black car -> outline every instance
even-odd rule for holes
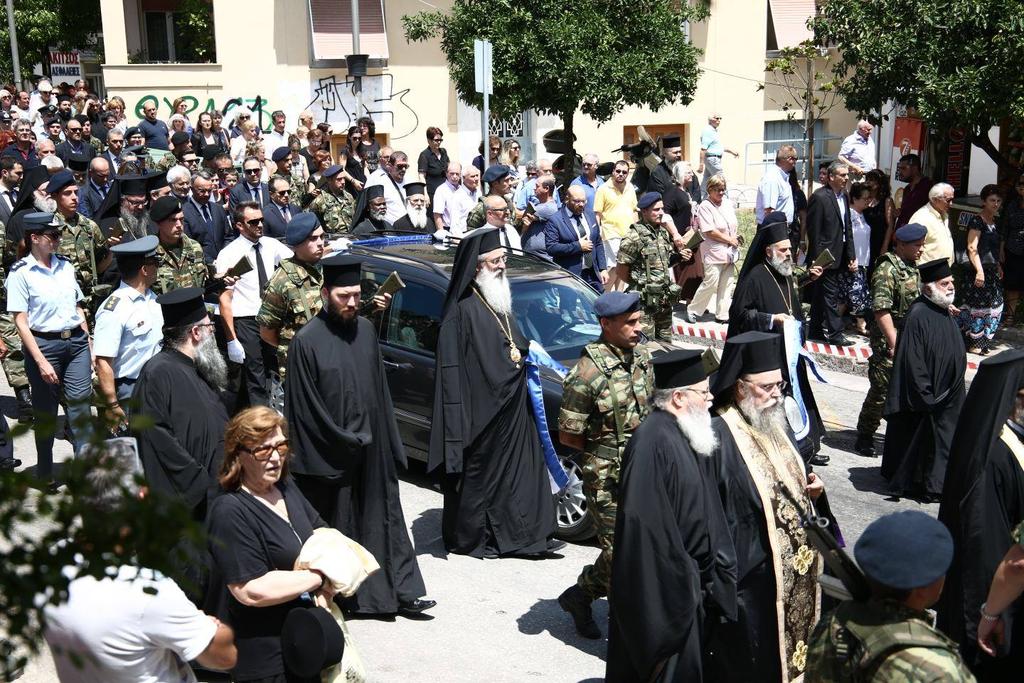
[[[389,308],[377,318],[380,344],[399,428],[408,456],[426,462],[429,447],[434,391],[435,363],[434,358],[443,305],[456,248],[435,242],[404,243],[369,246],[353,245],[351,252],[364,258],[364,296],[372,294],[376,283],[382,283],[393,271],[399,274],[406,286],[395,294]],[[592,306],[598,294],[578,277],[537,256],[516,253],[509,256],[507,270],[513,294],[513,314],[526,337],[541,344],[551,356],[569,368],[579,359],[584,346],[597,338],[601,330]],[[561,378],[553,370],[541,369],[544,399],[552,440],[570,477],[570,486],[555,498],[559,537],[568,540],[581,540],[594,535],[582,490],[579,454],[559,444],[557,433],[557,420],[562,394]]]

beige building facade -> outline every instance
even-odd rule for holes
[[[317,120],[330,122],[335,133],[342,135],[361,113],[372,115],[380,137],[414,157],[426,146],[425,133],[428,126],[441,127],[450,156],[467,164],[476,154],[481,135],[481,112],[459,101],[449,80],[445,60],[437,42],[408,44],[402,31],[401,16],[430,8],[418,0],[360,0],[361,52],[371,55],[360,101],[353,90],[343,57],[351,50],[350,0],[212,0],[216,58],[211,63],[184,63],[188,55],[175,22],[180,0],[101,0],[105,54],[102,66],[104,91],[125,98],[129,119],[139,118],[146,101],[156,102],[160,118],[168,118],[175,98],[184,97],[192,120],[203,110],[229,110],[243,105],[257,111],[265,129],[270,129],[270,112],[283,109],[292,129],[298,112],[310,108]],[[769,49],[807,35],[802,22],[813,8],[813,0],[712,0],[710,19],[681,29],[680,41],[689,40],[704,51],[700,82],[693,102],[689,106],[669,105],[656,112],[631,106],[600,126],[580,113],[575,120],[578,152],[596,152],[603,160],[612,159],[611,149],[635,137],[636,126],[643,125],[657,133],[678,132],[684,137],[684,157],[697,162],[701,135],[711,112],[723,116],[720,132],[724,145],[740,154],[738,160],[726,155],[723,168],[732,182],[755,184],[762,173],[766,149],[759,141],[800,137],[799,127],[758,89]],[[491,121],[492,132],[522,141],[525,159],[547,157],[540,142],[544,133],[561,125],[556,118],[524,112],[505,121]],[[840,139],[854,130],[856,117],[839,106],[828,114],[817,135]],[[839,145],[834,141],[825,146],[825,154],[836,154]],[[441,10],[451,0],[432,0]]]

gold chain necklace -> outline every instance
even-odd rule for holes
[[[771,279],[776,285],[787,306],[787,313],[791,315],[793,314],[791,291],[787,296],[787,293],[783,291],[782,287],[772,273],[767,264],[761,263],[765,268],[770,273]],[[787,285],[787,291],[789,288]]]
[[[503,315],[504,319],[504,326],[501,319],[493,308],[488,303],[475,286],[472,291],[477,296],[487,309],[493,315],[499,326],[499,328],[506,337],[510,347],[509,357],[518,369],[522,357],[520,351],[513,341],[511,324],[507,315]]]

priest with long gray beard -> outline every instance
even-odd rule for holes
[[[610,593],[609,639],[606,678],[607,682],[657,681],[701,682],[702,676],[704,618],[736,618],[736,567],[734,551],[716,486],[715,461],[720,443],[709,410],[711,404],[708,379],[709,363],[698,350],[674,350],[654,357],[655,390],[652,399],[654,410],[634,432],[623,458],[625,463],[618,491],[618,508]]]
[[[507,255],[496,228],[481,228],[465,235],[458,246],[444,305],[436,355],[435,394],[428,468],[432,470],[443,464],[444,504],[441,530],[447,551],[481,558],[517,555],[540,556],[565,544],[550,539],[556,529],[552,494],[528,391],[525,359],[530,347],[513,314],[511,291],[506,272]]]
[[[190,509],[194,520],[202,524],[205,520],[208,502],[219,490],[217,479],[223,457],[223,438],[228,415],[221,397],[227,383],[227,365],[216,344],[212,322],[203,301],[203,289],[183,288],[166,293],[158,298],[163,314],[163,348],[143,365],[133,392],[131,423],[149,489],[153,494],[178,499]],[[197,606],[202,606],[208,564],[204,550],[188,547],[189,559],[183,570],[188,581],[183,587]]]
[[[406,203],[406,214],[394,222],[392,227],[396,230],[422,233],[426,234],[434,232],[435,227],[428,208],[428,201],[425,184],[420,182],[406,183],[403,188],[407,196]]]

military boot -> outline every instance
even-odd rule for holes
[[[591,607],[591,600],[578,585],[575,584],[558,596],[558,604],[565,611],[569,613],[573,620],[577,631],[582,636],[589,639],[601,639],[601,632],[593,618]]]
[[[875,457],[876,455],[872,436],[858,433],[858,435],[853,449],[859,454],[866,457]]]
[[[32,423],[34,418],[30,390],[29,386],[24,386],[16,389],[17,417],[19,423]]]

